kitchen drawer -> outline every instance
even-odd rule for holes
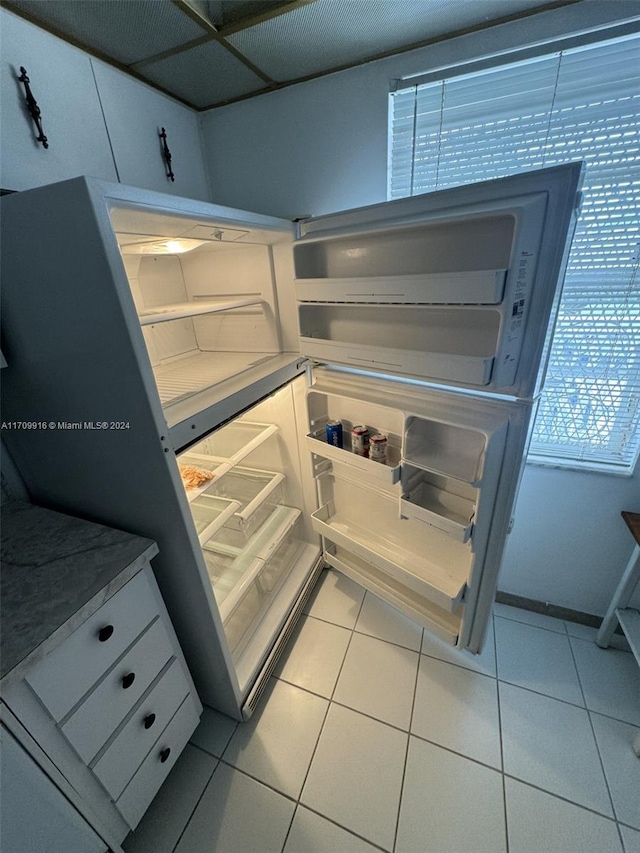
[[[85,762],[89,762],[102,747],[152,683],[173,654],[173,647],[162,621],[158,618],[144,634],[98,685],[62,727],[62,732]]]
[[[124,789],[139,767],[157,739],[189,693],[189,686],[180,661],[175,659],[159,681],[142,700],[122,729],[91,769],[115,801],[121,795]]]
[[[140,634],[158,613],[158,607],[150,585],[143,571],[139,573],[114,595],[66,639],[61,645],[33,667],[26,676],[26,680],[56,721],[60,721]]]
[[[193,733],[200,721],[197,706],[190,694],[185,700],[158,740],[134,777],[116,802],[116,807],[131,828],[135,828]]]

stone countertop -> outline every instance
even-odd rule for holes
[[[56,634],[55,646],[120,588],[159,551],[152,540],[26,503],[15,501],[2,507],[0,594],[0,677],[4,677]],[[67,624],[68,630],[60,631]]]

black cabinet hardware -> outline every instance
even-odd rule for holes
[[[133,683],[135,679],[135,673],[131,672],[123,676],[121,684],[124,689],[128,689]]]
[[[172,170],[172,163],[171,165],[172,156],[167,143],[167,137],[165,128],[163,126],[159,135],[162,141],[162,155],[165,163],[167,174],[167,178],[171,180],[172,182],[175,181],[175,176]]]
[[[108,640],[112,636],[114,632],[114,628],[111,624],[104,626],[98,631],[98,638],[100,642],[104,642]]]
[[[29,85],[30,81],[25,68],[21,66],[20,69],[21,74],[18,80],[23,83],[25,90],[27,108],[36,126],[38,132],[37,141],[41,143],[46,150],[49,147],[47,138],[44,134],[41,119],[41,111],[32,93]]]

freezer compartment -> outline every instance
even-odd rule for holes
[[[420,595],[444,610],[454,612],[462,602],[472,561],[472,554],[468,546],[454,541],[443,532],[411,520],[399,518],[397,496],[370,488],[335,475],[326,475],[320,479],[321,508],[312,514],[313,528],[329,541],[347,550],[406,588],[408,592]]]
[[[435,606],[432,602],[410,590],[396,580],[342,547],[328,542],[324,557],[326,563],[393,606],[413,620],[452,645],[456,644],[460,633],[461,619],[460,610],[453,614]]]
[[[282,351],[278,319],[275,310],[275,290],[269,245],[236,244],[236,239],[248,240],[250,232],[218,229],[220,240],[210,233],[197,239],[180,237],[177,231],[194,230],[188,220],[128,210],[111,210],[124,266],[161,401],[164,407],[169,407],[270,359]],[[144,235],[145,228],[156,236]]]
[[[486,456],[487,436],[482,432],[438,421],[415,417],[409,417],[406,424],[404,454],[404,460],[413,466],[472,484],[479,484],[483,476]]]
[[[413,519],[442,531],[457,541],[466,542],[471,538],[477,501],[477,490],[468,484],[449,478],[441,477],[405,464],[402,474],[402,495],[400,499],[400,513],[402,517]]]
[[[374,368],[419,377],[485,386],[490,382],[501,322],[500,312],[491,309],[386,305],[322,305],[304,304],[299,306],[302,354],[327,362]]]

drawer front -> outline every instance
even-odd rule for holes
[[[105,752],[93,766],[93,771],[115,801],[118,798],[139,767],[159,736],[166,727],[189,692],[189,686],[180,661],[175,660],[167,671],[135,710],[131,717]]]
[[[132,829],[137,825],[199,723],[199,713],[192,697],[188,696],[164,731],[139,769],[116,803],[116,807]]]
[[[171,657],[174,650],[162,621],[158,618],[154,623],[98,685],[62,727],[62,731],[84,761],[90,762],[149,687]]]
[[[55,650],[31,669],[25,678],[56,721],[61,720],[157,615],[158,607],[146,574],[141,571],[88,619]]]

